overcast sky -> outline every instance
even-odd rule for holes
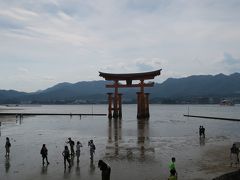
[[[98,71],[113,73],[145,72],[162,68],[162,75],[157,77],[154,81],[161,82],[171,76],[176,78],[201,74],[216,74],[220,73],[229,74],[240,71],[240,0],[235,0],[0,0],[0,89],[13,89],[30,92],[46,88],[61,82],[69,82],[74,83],[79,81],[100,80]]]

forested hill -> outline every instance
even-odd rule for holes
[[[162,83],[156,83],[153,88],[146,88],[146,92],[151,92],[150,101],[153,103],[218,103],[221,99],[228,98],[238,102],[240,98],[240,73],[236,73],[229,75],[220,74],[216,75],[196,75],[183,78],[170,78]],[[113,90],[105,88],[106,81],[82,81],[74,84],[65,82],[56,85],[45,90],[30,93],[20,92],[12,90],[0,90],[0,103],[3,104],[15,103],[13,104],[24,103],[22,104],[28,103],[37,104],[41,103],[48,104],[66,104],[102,103],[106,103],[107,99],[106,93]],[[128,103],[134,103],[136,99],[136,92],[139,89],[120,89],[120,92],[123,93],[123,102]]]

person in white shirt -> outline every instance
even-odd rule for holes
[[[83,147],[81,143],[82,142],[77,141],[76,148],[77,164],[78,162],[79,164],[80,151],[81,153],[80,148]]]

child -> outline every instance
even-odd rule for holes
[[[173,168],[176,172],[175,163],[176,160],[175,157],[171,157],[173,158],[170,160],[172,160],[170,164],[169,165],[169,170],[171,171]]]
[[[176,160],[175,157],[172,157],[171,162],[169,165],[170,175],[171,178],[173,171],[174,173],[174,174],[177,178],[177,173],[175,165]],[[173,178],[173,180],[174,180],[174,179]]]

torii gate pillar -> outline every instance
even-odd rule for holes
[[[149,99],[149,93],[147,93],[137,92],[137,118],[148,118],[150,117],[149,108],[149,102],[148,97]]]
[[[116,95],[115,93],[113,98],[112,94],[113,95],[113,93],[107,93],[108,95],[108,117],[110,118],[114,117],[115,118],[121,118],[122,116],[122,94],[118,93]],[[113,110],[113,114],[112,112]],[[115,106],[112,106],[113,105]]]

